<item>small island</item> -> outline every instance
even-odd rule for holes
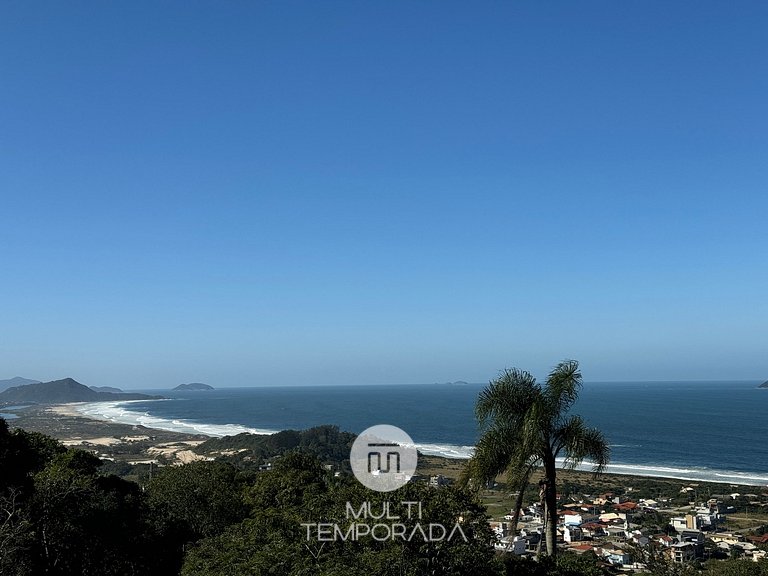
[[[212,386],[202,383],[190,383],[188,384],[181,384],[172,389],[175,391],[206,391],[215,390]]]

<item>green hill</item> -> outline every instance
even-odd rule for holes
[[[122,400],[140,400],[159,399],[163,397],[134,393],[124,393],[102,392],[96,391],[70,378],[42,383],[27,384],[10,388],[0,394],[0,404],[7,403],[22,403],[53,404],[75,402],[92,402]]]

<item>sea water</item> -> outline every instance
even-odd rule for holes
[[[93,403],[78,407],[85,415],[114,421],[182,432],[222,436],[243,432],[268,433],[288,429],[302,429],[324,424],[337,424],[341,429],[357,433],[370,426],[383,423],[397,426],[408,432],[423,453],[456,458],[469,458],[479,433],[473,411],[482,384],[433,384],[425,385],[252,387],[201,392],[147,391],[166,396],[167,400]],[[768,389],[758,389],[758,382],[722,382],[618,382],[586,383],[571,413],[580,414],[589,424],[602,430],[612,448],[610,472],[758,485],[768,485]]]

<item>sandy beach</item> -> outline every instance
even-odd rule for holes
[[[79,448],[93,452],[102,459],[131,464],[159,464],[178,465],[208,458],[191,451],[209,437],[199,434],[187,434],[148,428],[140,425],[126,425],[87,417],[77,411],[77,403],[51,406],[32,406],[14,412],[19,417],[8,421],[10,427],[43,433],[53,437],[60,441],[66,446]]]

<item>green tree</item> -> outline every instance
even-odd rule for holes
[[[222,533],[229,525],[238,523],[245,517],[247,510],[243,502],[242,487],[237,470],[228,464],[209,461],[199,461],[181,466],[166,467],[159,472],[147,487],[149,509],[154,522],[153,531],[159,533],[165,550],[165,560],[168,572],[178,572],[184,552],[194,541]]]
[[[566,467],[573,468],[585,459],[593,461],[595,474],[602,472],[609,460],[609,447],[601,432],[587,426],[580,416],[567,414],[576,400],[582,384],[582,378],[577,361],[567,360],[560,363],[552,370],[542,387],[530,373],[516,369],[506,370],[480,393],[475,410],[481,431],[475,454],[466,467],[464,480],[477,486],[493,481],[499,474],[506,473],[511,486],[520,488],[515,510],[515,522],[522,504],[522,495],[530,480],[531,474],[541,465],[546,475],[540,488],[545,510],[547,555],[556,555],[556,531],[557,519],[556,496],[556,461],[559,456],[564,458]]]
[[[259,474],[252,486],[246,489],[246,499],[251,507],[250,517],[219,534],[200,540],[186,554],[181,576],[258,576],[276,574],[284,576],[352,576],[360,574],[375,574],[384,576],[497,576],[501,566],[494,560],[493,534],[488,524],[485,509],[468,490],[451,487],[435,489],[422,484],[410,483],[393,493],[382,493],[370,491],[349,477],[336,478],[324,470],[315,456],[292,452],[277,461],[273,470]],[[347,502],[358,508],[365,502],[370,502],[374,510],[383,510],[384,501],[392,504],[391,513],[411,531],[417,522],[427,527],[432,523],[444,525],[449,532],[458,521],[467,540],[460,537],[431,542],[419,537],[406,541],[398,539],[378,540],[370,535],[332,541],[322,541],[305,525],[319,523],[338,524],[344,533],[355,520],[347,515]],[[420,502],[420,515],[407,513],[406,502]],[[362,522],[380,522],[363,518]]]
[[[755,562],[747,561],[740,559],[731,559],[724,561],[708,561],[703,572],[704,576],[766,576],[768,573],[768,561],[762,560]]]
[[[155,539],[149,529],[143,495],[138,485],[113,476],[98,475],[99,459],[87,452],[71,449],[58,455],[40,472],[35,475],[29,516],[34,526],[36,541],[31,553],[36,565],[33,574],[66,575],[72,574],[114,576],[126,574],[156,574],[155,567],[161,549],[153,548]]]

